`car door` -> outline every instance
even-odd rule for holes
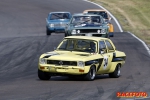
[[[115,51],[110,41],[109,40],[105,40],[106,47],[107,49],[107,53],[104,54],[104,66],[103,64],[104,70],[109,71],[110,67],[111,69],[112,64],[112,60],[114,51]]]
[[[111,66],[112,59],[113,55],[113,51],[112,48],[113,48],[109,41],[102,40],[100,41],[99,42],[99,52],[100,50],[99,54],[103,56],[103,60],[99,69],[98,68],[98,73],[106,73],[108,70],[109,72],[109,70]]]

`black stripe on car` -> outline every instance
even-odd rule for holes
[[[97,70],[98,71],[99,70],[103,60],[103,58],[99,59],[97,59],[89,61],[87,61],[85,62],[85,66],[91,65],[94,64],[99,64]]]
[[[123,61],[125,61],[125,57],[113,57],[112,62]]]
[[[125,61],[126,57],[124,56],[116,57],[116,53],[113,53],[113,55],[112,62],[123,61]]]
[[[48,58],[52,55],[47,55],[42,58]]]

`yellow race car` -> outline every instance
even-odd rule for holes
[[[90,80],[88,81],[94,80],[95,76],[98,74],[109,74],[110,77],[118,78],[120,75],[120,69],[125,63],[126,56],[125,53],[117,50],[116,49],[113,43],[110,39],[106,38],[99,37],[79,36],[67,36],[69,37],[65,37],[55,50],[50,52],[45,53],[40,56],[38,66],[38,75],[39,79],[44,80],[48,80],[54,75],[59,75],[75,76],[84,78],[86,80]]]
[[[111,24],[111,19],[112,19],[106,10],[100,9],[87,9],[89,10],[84,10],[83,13],[97,14],[102,16],[108,24],[109,28],[109,31],[112,38],[114,36],[113,31],[114,33],[114,28],[112,22]]]

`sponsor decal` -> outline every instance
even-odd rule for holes
[[[89,54],[77,54],[75,55],[85,56],[89,56]]]
[[[108,57],[106,56],[104,56],[104,67],[102,68],[106,69],[108,65]]]
[[[148,96],[147,92],[117,92],[116,95],[117,97],[122,98],[147,98]]]
[[[58,55],[58,53],[54,52],[50,52],[52,53],[44,53],[47,55],[42,58],[49,58],[51,56]]]

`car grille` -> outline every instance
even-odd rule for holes
[[[65,24],[54,24],[54,27],[65,27],[67,25]]]
[[[76,29],[78,33],[78,30],[80,30],[80,33],[98,33],[98,30],[102,31],[100,30],[102,29]]]
[[[62,65],[75,66],[77,66],[77,62],[75,61],[66,61],[54,60],[47,60],[47,64]]]

